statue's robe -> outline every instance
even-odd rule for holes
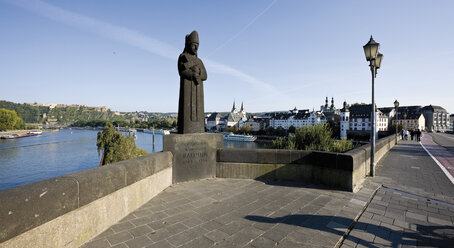
[[[178,69],[180,77],[180,90],[179,97],[178,120],[178,133],[182,134],[193,133],[201,133],[205,132],[204,109],[204,102],[203,83],[207,78],[207,73],[202,61],[195,55],[185,52],[179,55],[178,64]],[[194,76],[194,74],[190,67],[195,67],[200,68],[199,81]]]

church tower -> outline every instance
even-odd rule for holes
[[[349,129],[349,124],[350,114],[349,110],[347,106],[347,102],[345,101],[344,100],[343,107],[340,111],[340,138],[342,139],[347,138],[347,132]]]
[[[233,106],[231,112],[232,113],[237,113],[237,110],[235,106],[235,101],[233,102]]]

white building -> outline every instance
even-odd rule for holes
[[[425,118],[426,122],[425,127],[426,125],[426,131],[432,132],[433,131],[439,131],[443,132],[449,130],[449,115],[447,111],[443,108],[439,106],[431,105],[422,108],[421,111]]]
[[[347,133],[365,133],[370,132],[372,128],[371,123],[371,104],[367,105],[355,105],[349,107],[348,111],[341,112],[341,138],[347,137]],[[388,117],[375,107],[376,127],[376,139],[378,139],[378,131],[388,131]],[[344,110],[346,107],[346,102],[344,102]]]
[[[397,123],[403,126],[404,129],[409,130],[418,130],[416,129],[422,130],[420,131],[425,130],[425,126],[426,122],[424,115],[421,113],[414,112],[416,113],[399,112],[398,115]],[[393,126],[394,125],[396,124],[396,120],[395,118],[392,122]]]
[[[231,127],[236,126],[240,127],[242,123],[246,122],[247,120],[247,118],[245,110],[242,102],[240,111],[237,110],[235,106],[235,102],[234,101],[232,109],[228,116],[227,115],[226,123],[226,127]]]
[[[216,113],[213,113],[209,115],[206,122],[206,127],[208,130],[212,130],[214,126],[218,130],[219,130],[219,126],[221,126],[221,124],[224,124],[223,120],[221,118],[220,114]]]
[[[304,126],[316,125],[320,124],[324,124],[327,122],[326,118],[323,113],[324,112],[316,111],[309,112],[309,110],[297,110],[295,106],[295,108],[286,113],[274,113],[270,120],[270,126],[276,129],[280,127],[287,130],[292,126],[296,128],[300,128]]]
[[[340,138],[342,139],[347,138],[347,132],[349,129],[349,124],[350,112],[347,106],[347,104],[344,100],[343,108],[340,111]]]

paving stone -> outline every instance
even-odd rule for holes
[[[122,243],[112,246],[112,248],[129,248],[125,243]]]
[[[288,233],[282,231],[271,229],[263,234],[263,236],[276,242],[278,242],[282,240],[282,239],[288,235]]]
[[[154,230],[155,231],[156,231],[163,228],[169,226],[162,221],[152,221],[154,222],[147,223],[147,227],[148,226]]]
[[[152,211],[148,209],[137,209],[139,210],[134,211],[133,215],[137,218],[139,218],[151,215],[152,213]]]
[[[234,235],[233,234],[238,232],[242,230],[244,227],[241,223],[237,222],[234,221],[226,225],[224,225],[217,229],[219,230],[230,235]]]
[[[150,239],[156,242],[167,238],[171,236],[172,234],[166,229],[160,229],[155,231],[154,231],[147,235]]]
[[[204,222],[202,220],[195,218],[190,218],[183,220],[181,223],[190,228],[201,224]]]
[[[127,241],[133,238],[133,236],[127,231],[122,231],[124,232],[117,233],[110,236],[106,237],[110,244],[113,245]]]
[[[451,223],[450,219],[443,219],[435,218],[431,216],[428,216],[428,222],[431,223],[437,224],[439,225],[443,225],[452,226],[452,221]]]
[[[111,247],[109,243],[106,239],[102,238],[103,239],[98,239],[87,243],[80,247],[83,248],[109,248]]]
[[[116,233],[121,232],[128,229],[131,229],[135,227],[132,223],[128,222],[121,222],[123,223],[116,224],[112,226],[111,225],[111,229],[113,229]]]
[[[410,223],[406,222],[407,221],[403,221],[396,219],[395,218],[393,225],[404,228],[409,229],[410,227]]]
[[[128,247],[129,248],[140,248],[145,247],[153,243],[147,236],[142,236],[133,239],[126,242],[126,244]]]
[[[181,223],[177,223],[172,225],[166,227],[166,228],[169,232],[173,234],[177,234],[183,231],[189,229],[187,228],[190,228],[185,225]]]
[[[253,240],[250,244],[252,247],[257,248],[268,248],[276,246],[278,244],[275,241],[268,239],[262,236],[259,237]]]
[[[206,233],[205,236],[209,239],[217,243],[221,242],[228,239],[227,238],[231,235],[229,235],[219,230],[213,230],[213,231]]]
[[[375,235],[371,233],[369,233],[365,231],[359,230],[355,230],[355,229],[350,232],[350,236],[357,238],[358,240],[362,240],[370,242],[372,242],[375,237]]]
[[[137,227],[136,227],[128,231],[135,237],[133,238],[139,237],[143,235],[147,234],[153,231],[149,226],[145,225]]]
[[[289,239],[285,239],[281,241],[280,241],[276,247],[279,248],[292,248],[305,247],[309,247],[306,243],[306,245],[299,244]]]
[[[304,228],[303,230],[299,230],[296,232],[292,232],[286,236],[286,239],[289,239],[293,241],[294,242],[304,244],[308,243],[314,238],[318,236],[320,236],[320,232],[316,230],[308,228]]]
[[[206,230],[211,231],[219,228],[224,225],[212,220],[210,221],[209,221],[200,225],[200,226]]]
[[[154,243],[146,247],[149,248],[174,248],[174,246],[170,244],[167,240],[161,240],[161,241]]]
[[[195,228],[189,229],[180,233],[173,235],[166,240],[170,241],[168,242],[175,246],[179,246],[184,244],[200,236],[204,235],[204,233],[200,231],[203,229],[200,226],[199,228]]]
[[[207,248],[213,246],[214,242],[211,240],[203,236],[196,238],[185,244],[184,243],[184,247],[191,248]]]
[[[371,219],[379,220],[377,221],[384,222],[389,224],[393,224],[394,220],[394,218],[386,217],[388,216],[378,215],[373,215],[375,216]]]

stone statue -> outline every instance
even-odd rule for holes
[[[203,83],[207,78],[207,73],[202,61],[197,56],[197,52],[199,45],[199,40],[197,31],[193,31],[190,35],[186,35],[185,42],[185,47],[183,53],[181,53],[178,59],[178,70],[180,77],[180,90],[179,97],[178,120],[178,133],[182,134],[193,133],[204,133],[205,129],[204,116],[204,104]]]

